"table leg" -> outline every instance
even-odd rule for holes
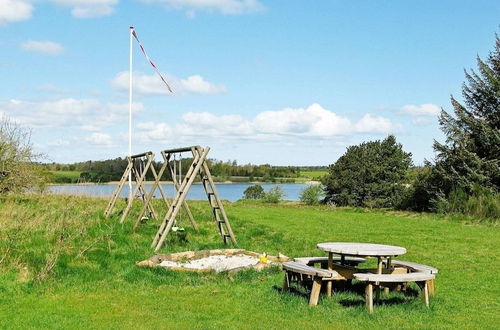
[[[380,298],[380,282],[376,282],[375,284],[376,294],[376,301],[378,302]],[[382,274],[382,258],[380,257],[378,257],[377,274]]]
[[[391,257],[388,257],[386,261],[386,268],[389,269],[391,268]],[[389,287],[385,287],[384,289],[384,293],[385,295],[389,295],[390,290]]]
[[[328,270],[333,271],[333,253],[329,252],[328,259]],[[328,296],[332,296],[332,281],[327,281],[327,294]]]

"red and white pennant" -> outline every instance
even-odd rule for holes
[[[169,92],[173,93],[173,92],[170,86],[165,79],[159,70],[156,66],[152,61],[146,52],[137,35],[133,27],[131,25],[130,29],[132,30],[132,34],[137,41],[140,47],[148,62],[150,63],[166,86],[168,88]]]

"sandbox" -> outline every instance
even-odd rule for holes
[[[155,255],[148,259],[136,263],[138,266],[161,267],[179,271],[206,272],[214,271],[219,272],[227,271],[232,272],[252,268],[257,270],[261,270],[291,259],[281,254],[277,256],[271,256],[241,249],[216,249],[214,250],[208,250],[190,251],[168,254],[161,254]]]

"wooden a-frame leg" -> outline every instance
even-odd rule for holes
[[[314,279],[309,302],[310,307],[311,306],[316,306],[319,300],[319,296],[320,294],[322,281],[321,277],[315,277]]]
[[[365,289],[365,301],[368,312],[371,313],[373,312],[373,287],[372,283],[368,283]]]

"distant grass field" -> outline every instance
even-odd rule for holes
[[[82,171],[49,171],[54,177],[54,181],[57,182],[66,181],[75,182],[79,179],[81,172]]]
[[[123,226],[118,223],[119,214],[115,213],[109,220],[102,217],[108,200],[95,198],[33,195],[0,198],[0,328],[228,328],[232,329],[305,328],[319,329],[336,328],[497,328],[500,321],[500,285],[497,271],[500,266],[499,228],[491,224],[482,224],[462,218],[445,218],[435,215],[354,209],[330,209],[326,207],[306,207],[296,203],[269,205],[252,201],[227,203],[226,208],[241,248],[272,254],[283,253],[291,257],[325,255],[314,247],[317,243],[328,241],[350,241],[392,244],[406,247],[409,253],[399,258],[436,266],[440,272],[436,282],[436,295],[431,300],[431,309],[426,309],[419,298],[398,293],[382,296],[382,304],[376,306],[374,314],[369,315],[365,309],[361,286],[356,285],[357,293],[338,290],[332,298],[322,296],[318,307],[309,307],[305,296],[280,292],[283,276],[277,267],[262,272],[244,271],[234,275],[209,273],[195,274],[135,266],[135,262],[150,257],[153,253],[149,246],[157,224],[155,220],[143,225],[135,232],[131,229],[132,217]],[[200,232],[195,232],[189,227],[185,218],[180,223],[187,227],[185,234],[172,235],[162,253],[224,247],[213,222],[206,202],[190,202],[191,207],[200,227]],[[156,202],[157,209],[162,215],[165,211]],[[136,215],[139,207],[137,203],[131,212]]]
[[[326,171],[300,171],[300,177],[303,177],[311,179],[316,179],[324,176],[328,174],[328,171],[324,170]]]

